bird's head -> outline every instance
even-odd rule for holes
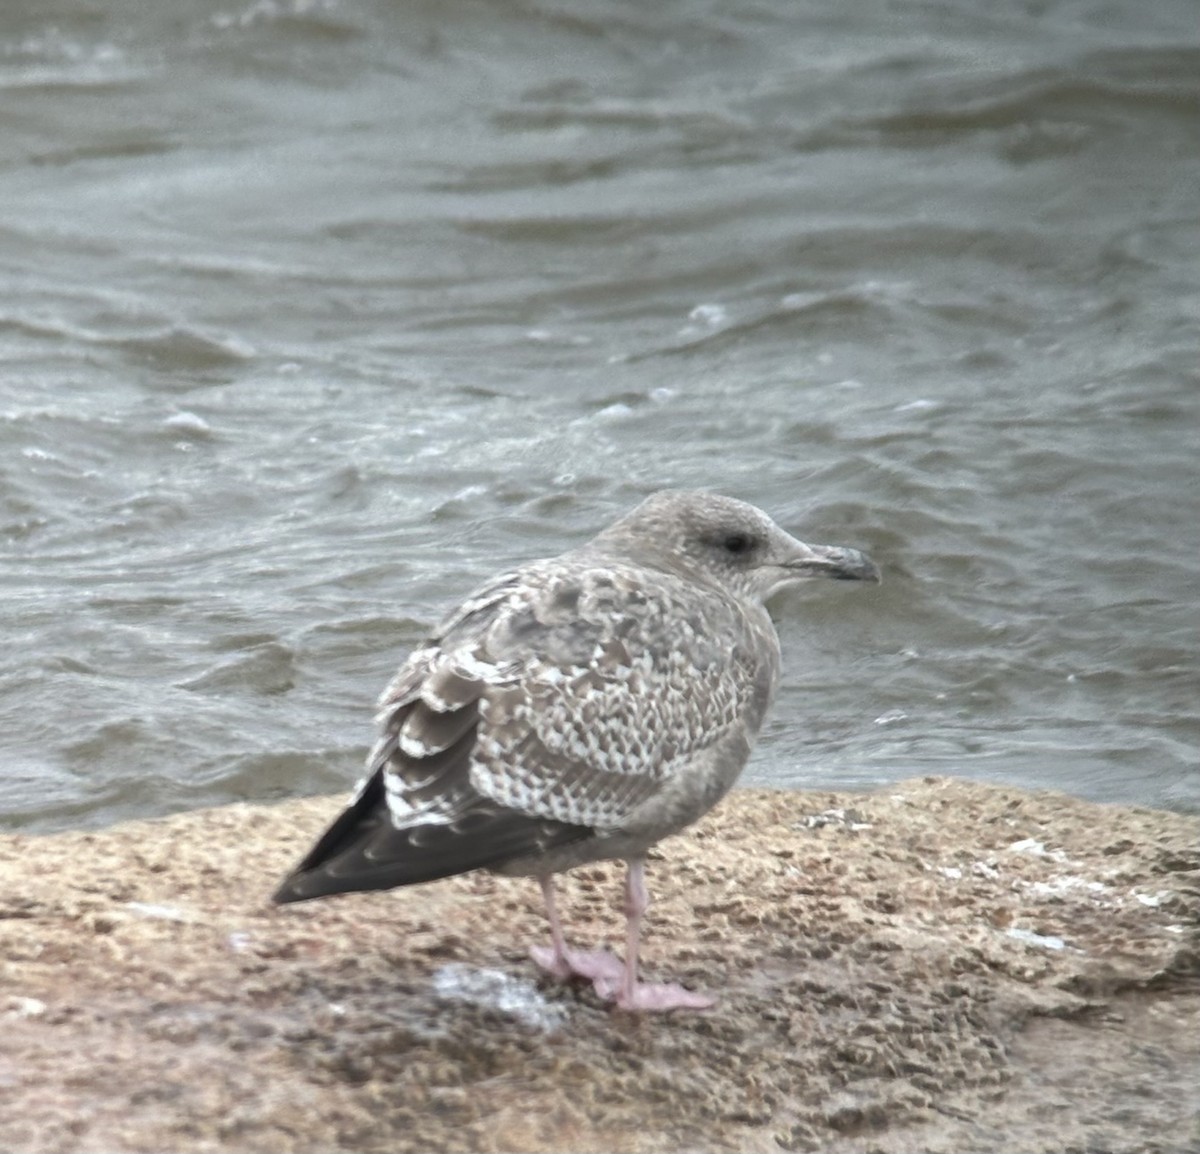
[[[758,508],[738,500],[702,491],[666,490],[653,495],[597,537],[596,541],[664,567],[725,588],[739,597],[764,602],[782,589],[805,580],[822,577],[879,582],[880,568],[864,553],[851,547],[806,544],[790,536]]]

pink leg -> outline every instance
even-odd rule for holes
[[[550,927],[552,948],[534,946],[530,950],[530,955],[537,965],[559,981],[566,981],[578,977],[596,983],[606,980],[618,980],[623,971],[620,961],[608,951],[582,952],[569,950],[565,943],[557,908],[553,876],[546,875],[539,878]]]
[[[641,920],[649,902],[644,876],[644,860],[635,858],[627,863],[626,902],[627,928],[627,955],[619,986],[616,982],[606,977],[595,981],[595,987],[602,997],[615,1000],[619,1008],[632,1011],[664,1011],[674,1009],[707,1009],[715,1005],[715,999],[687,989],[677,984],[655,984],[639,983],[637,979]]]

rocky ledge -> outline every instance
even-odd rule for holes
[[[666,841],[652,864],[645,969],[720,993],[710,1013],[636,1018],[605,1007],[590,990],[539,983],[524,947],[545,934],[534,883],[475,875],[408,890],[273,909],[266,895],[341,803],[341,798],[215,809],[88,833],[0,837],[0,1148],[10,1151],[1167,1151],[1200,1149],[1200,818],[943,779],[919,779],[869,795],[739,791],[689,834]],[[561,887],[562,910],[575,942],[594,946],[620,936],[620,867],[576,870]]]

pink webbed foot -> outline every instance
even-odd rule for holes
[[[594,983],[597,992],[601,997],[615,1002],[617,1009],[633,1012],[664,1012],[678,1009],[691,1010],[705,1010],[716,1006],[716,1000],[712,997],[697,991],[691,991],[675,983],[636,983],[631,990],[622,989],[622,983],[607,978]]]
[[[532,947],[529,954],[536,964],[556,979],[562,981],[578,978],[590,981],[601,999],[615,1004],[617,1008],[632,1012],[661,1012],[673,1010],[705,1010],[715,1006],[715,999],[705,994],[688,990],[677,984],[650,984],[637,981],[640,921],[648,902],[644,879],[644,863],[640,858],[628,861],[626,890],[627,928],[627,960],[623,963],[608,951],[578,952],[566,948],[557,912],[552,876],[539,877],[551,930],[552,947]]]
[[[608,951],[592,951],[588,952],[565,950],[560,953],[551,947],[534,946],[529,952],[532,959],[541,969],[559,981],[567,981],[577,978],[591,982],[599,989],[601,982],[611,982],[614,988],[619,984],[624,971],[623,963]]]

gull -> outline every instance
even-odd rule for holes
[[[558,980],[588,980],[601,998],[631,1012],[709,1008],[713,998],[675,983],[643,983],[638,972],[641,923],[648,904],[644,859],[655,843],[695,822],[728,792],[746,763],[781,678],[780,645],[765,603],[786,587],[816,578],[878,582],[880,570],[868,556],[852,547],[803,544],[785,532],[757,507],[709,492],[669,490],[656,493],[579,548],[504,573],[480,586],[412,652],[380,699],[379,735],[354,798],[273,895],[281,903],[416,884],[480,869],[538,879],[545,903],[552,944],[530,950],[533,961]],[[567,945],[556,905],[554,875],[601,859],[626,862],[624,962],[604,951],[578,952]]]

